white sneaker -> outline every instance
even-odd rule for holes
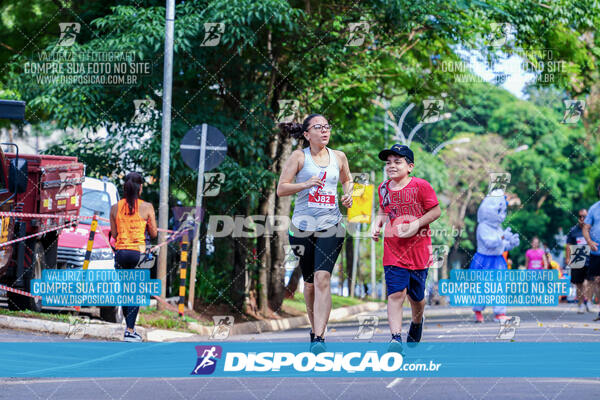
[[[578,307],[577,315],[578,314],[584,314],[585,312],[585,308],[583,303],[580,303]]]

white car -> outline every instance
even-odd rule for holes
[[[116,186],[110,181],[86,177],[82,185],[83,192],[81,200],[80,216],[91,216],[95,214],[104,220],[99,219],[98,226],[95,234],[93,248],[88,269],[114,269],[114,254],[109,241],[110,224],[109,222],[111,206],[119,202],[119,195]],[[82,268],[84,260],[91,227],[91,219],[85,219],[73,228],[63,230],[58,239],[57,268]],[[122,307],[100,307],[100,314],[103,319],[112,322],[122,322]]]

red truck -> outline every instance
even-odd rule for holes
[[[5,153],[0,147],[0,211],[6,212],[27,213],[40,215],[26,217],[8,216],[0,217],[0,246],[9,241],[48,230],[51,231],[35,237],[0,247],[0,284],[30,292],[30,280],[41,279],[41,270],[56,267],[58,237],[61,231],[51,229],[68,223],[70,219],[79,216],[85,167],[74,157],[46,155],[22,155],[18,153],[18,147],[13,143],[2,143],[1,146],[9,146],[15,149],[15,153]],[[41,311],[41,301],[34,298],[7,291],[9,309],[28,309]],[[0,100],[0,118],[23,119],[24,102]],[[22,107],[23,112],[14,113],[17,107]],[[51,217],[59,214],[59,218]]]

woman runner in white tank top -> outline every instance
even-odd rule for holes
[[[315,352],[325,351],[324,334],[331,309],[331,296],[330,285],[331,273],[342,247],[345,231],[338,203],[337,187],[338,181],[342,183],[344,194],[341,198],[341,203],[346,207],[352,207],[352,191],[353,183],[345,153],[327,148],[331,132],[328,122],[321,114],[310,114],[301,125],[296,123],[279,124],[282,130],[296,138],[304,140],[306,147],[302,150],[295,150],[285,163],[278,183],[277,196],[287,196],[297,194],[289,235],[291,246],[302,246],[297,253],[304,280],[304,295],[307,311],[311,324],[311,349]]]

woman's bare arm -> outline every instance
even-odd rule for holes
[[[349,208],[352,206],[352,195],[354,183],[350,172],[348,160],[345,154],[341,151],[335,151],[340,161],[340,181],[342,184],[344,194],[341,200],[343,205]]]
[[[158,231],[155,216],[155,212],[152,204],[147,202],[145,202],[146,209],[147,215],[146,219],[147,223],[147,230],[151,238],[156,238],[158,233]]]
[[[118,232],[117,230],[116,217],[118,209],[118,205],[116,204],[111,207],[110,214],[110,229],[111,237],[116,240]]]

